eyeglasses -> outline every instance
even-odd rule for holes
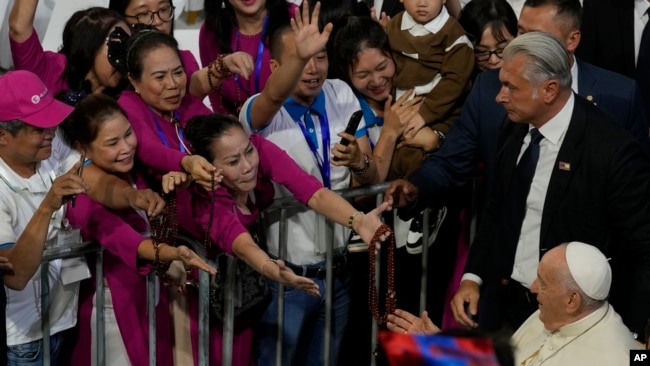
[[[503,48],[499,48],[493,51],[487,51],[475,52],[475,54],[477,61],[483,62],[489,60],[489,59],[493,54],[497,56],[497,57],[501,59],[502,58],[504,49]]]
[[[151,25],[154,20],[154,15],[157,15],[159,19],[163,22],[167,22],[171,21],[174,17],[174,13],[175,7],[170,5],[163,7],[156,11],[145,11],[135,15],[125,15],[126,17],[131,18],[135,18],[139,24]]]

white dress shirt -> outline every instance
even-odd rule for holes
[[[635,61],[635,65],[638,58],[642,34],[645,27],[648,22],[649,18],[648,10],[650,9],[650,1],[646,0],[635,0],[634,25],[634,39]]]

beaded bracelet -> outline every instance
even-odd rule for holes
[[[208,82],[211,89],[213,89],[217,86],[214,85],[212,77],[221,80],[225,79],[231,76],[232,72],[228,68],[228,67],[224,65],[224,58],[230,54],[221,54],[214,60],[209,64],[208,69]]]
[[[364,175],[362,174],[366,173],[369,168],[370,164],[370,160],[367,154],[364,153],[364,164],[363,168],[359,169],[351,168],[351,171],[355,174],[360,175]]]
[[[358,215],[363,213],[361,211],[357,211],[349,217],[348,226],[348,228],[354,231],[353,226],[354,217]]]
[[[156,272],[160,275],[164,274],[166,271],[165,266],[166,268],[166,264],[160,261],[159,254],[160,250],[160,246],[157,240],[152,240],[152,242],[154,250],[154,260],[152,266],[155,272]]]

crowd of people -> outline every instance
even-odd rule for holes
[[[209,264],[225,253],[265,279],[271,298],[234,319],[233,365],[323,365],[371,364],[421,364],[422,358],[459,359],[486,365],[628,364],[630,350],[647,348],[650,320],[650,28],[648,24],[650,0],[626,1],[622,6],[596,1],[562,0],[433,0],[367,1],[206,0],[199,38],[200,56],[179,48],[175,37],[173,0],[111,0],[108,6],[75,11],[66,22],[59,52],[44,51],[33,25],[39,0],[20,0],[11,6],[8,22],[14,70],[0,77],[0,247],[0,304],[6,320],[0,332],[0,365],[95,365],[98,317],[103,319],[106,365],[147,365],[149,338],[155,337],[157,365],[199,365],[199,294],[191,288],[201,270],[213,276],[226,269]],[[102,271],[84,257],[52,260],[42,267],[44,249],[80,240],[96,242],[104,249]],[[363,197],[349,201],[332,191],[391,181],[381,204]],[[223,325],[213,317],[209,323],[209,365],[222,365]],[[384,275],[378,292],[387,294],[386,309],[369,288],[368,271],[375,271],[367,252],[376,253]],[[147,274],[155,273],[155,334],[150,334]],[[179,229],[203,244],[205,256],[174,242]],[[620,42],[604,42],[616,21],[631,23]],[[277,198],[294,197],[303,206],[264,212]],[[382,350],[371,345],[371,317],[378,318]],[[41,308],[42,277],[49,277],[49,308]],[[49,319],[49,355],[45,357],[41,319]],[[104,281],[103,307],[97,307],[97,281]],[[390,303],[400,308],[382,318]],[[355,116],[361,116],[358,126],[348,126]]]

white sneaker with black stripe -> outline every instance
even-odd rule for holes
[[[423,216],[425,211],[423,210],[418,216],[414,217],[411,222],[408,234],[407,233],[406,248],[407,252],[411,254],[418,254],[422,253],[423,237]],[[439,208],[426,209],[424,210],[429,210],[429,237],[426,244],[430,247],[436,239],[439,230],[447,214],[447,209],[445,205]]]

